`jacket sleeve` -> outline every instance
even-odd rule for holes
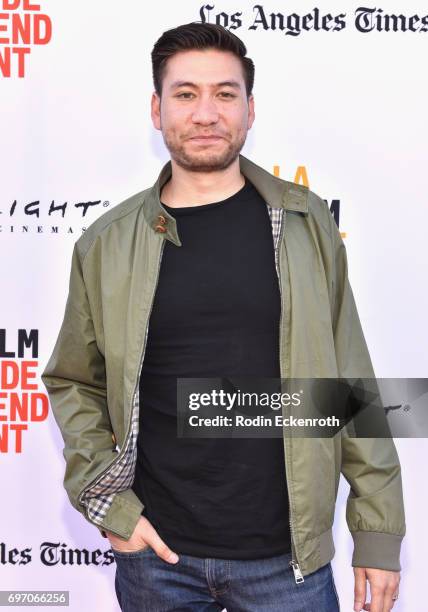
[[[87,506],[79,502],[79,494],[95,477],[118,456],[108,410],[105,361],[97,345],[89,301],[85,285],[79,251],[76,243],[73,250],[68,295],[62,324],[52,353],[41,377],[48,393],[52,411],[64,442],[63,454],[65,462],[64,486],[72,506],[103,533],[103,527],[126,539],[130,537],[140,516],[143,506],[133,492],[128,490],[115,494],[113,513],[109,512],[99,524],[89,518]]]
[[[376,568],[400,572],[400,552],[402,540],[406,531],[400,462],[393,439],[376,437],[368,438],[351,437],[346,427],[342,431],[341,445],[342,453],[341,471],[350,486],[346,509],[346,518],[354,543],[352,566]],[[332,284],[333,305],[332,312],[333,330],[339,378],[359,378],[374,379],[375,376],[349,280],[346,250],[338,228],[329,211],[333,251],[332,256],[333,265]]]

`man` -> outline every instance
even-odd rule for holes
[[[198,439],[177,437],[176,380],[180,377],[214,377],[221,376],[373,378],[374,374],[348,279],[345,247],[326,203],[309,189],[275,177],[239,154],[255,118],[253,88],[254,66],[239,38],[219,26],[193,23],[163,33],[152,51],[154,86],[151,107],[153,126],[161,132],[171,156],[153,187],[135,195],[100,217],[74,245],[67,305],[59,337],[42,377],[49,393],[54,415],[64,437],[66,466],[64,484],[73,506],[108,537],[116,560],[116,591],[122,610],[159,610],[332,611],[340,609],[330,563],[334,553],[332,525],[340,471],[351,486],[345,515],[354,541],[355,609],[385,612],[394,606],[400,578],[400,548],[405,529],[400,466],[393,440],[351,437],[346,427],[331,438]],[[369,581],[372,604],[365,605]]]

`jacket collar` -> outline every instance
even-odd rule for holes
[[[304,214],[308,214],[308,187],[281,179],[273,175],[242,155],[239,155],[240,170],[254,186],[269,206],[275,208],[282,208],[288,211],[300,212]],[[172,174],[171,161],[168,161],[163,167],[156,182],[148,191],[143,204],[144,215],[151,228],[178,246],[182,246],[177,230],[176,219],[169,214],[163,207],[160,201],[160,195],[163,185],[168,181]]]

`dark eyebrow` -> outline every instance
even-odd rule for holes
[[[241,89],[241,86],[239,82],[233,80],[229,80],[213,84],[209,84],[211,88],[222,87],[228,86],[235,89]],[[181,87],[187,87],[198,88],[198,85],[189,81],[178,80],[172,83],[170,87],[171,89],[175,89]]]

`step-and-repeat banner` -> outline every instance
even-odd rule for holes
[[[338,2],[218,0],[144,3],[137,0],[117,1],[0,0],[0,242],[1,282],[0,365],[0,590],[68,590],[71,610],[119,610],[114,591],[115,564],[107,540],[70,505],[62,484],[64,470],[63,445],[40,375],[53,348],[64,312],[73,244],[96,218],[129,196],[151,185],[168,156],[160,133],[153,128],[150,117],[151,77],[150,53],[154,43],[164,30],[192,20],[223,24],[243,39],[256,66],[254,94],[256,119],[242,153],[282,178],[305,184],[328,202],[347,246],[350,278],[377,377],[426,377],[428,372],[426,313],[428,309],[427,268],[427,93],[428,5],[420,1],[359,4],[358,0]],[[426,475],[428,465],[426,439],[395,439],[402,465],[408,531],[403,543],[400,597],[393,610],[424,610],[425,554],[428,544],[425,510],[427,504]],[[343,609],[351,609],[353,601],[352,541],[345,522],[345,501],[350,487],[341,479],[334,530],[336,553],[332,563]]]

